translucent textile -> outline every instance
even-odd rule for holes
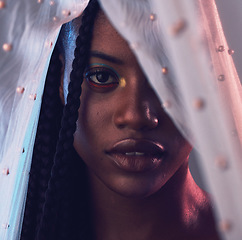
[[[39,1],[25,0],[18,1],[12,0],[0,1],[0,19],[1,27],[0,42],[1,47],[0,54],[0,103],[0,167],[1,171],[0,178],[0,227],[0,239],[17,239],[20,233],[27,188],[32,153],[39,113],[45,79],[50,57],[62,24],[80,15],[87,3],[85,0],[81,1],[71,0],[47,1],[37,0]]]
[[[242,135],[242,91],[240,82],[231,57],[234,51],[228,47],[214,1],[164,1],[160,0],[146,1],[131,1],[119,1],[112,4],[106,0],[102,0],[104,8],[116,27],[130,43],[130,45],[160,98],[163,105],[185,137],[198,149],[201,155],[200,166],[204,171],[204,175],[216,206],[215,210],[218,226],[224,239],[239,239],[242,235],[241,229],[242,217],[241,205],[242,195],[241,186],[242,178],[242,157],[241,153]]]
[[[129,43],[166,110],[180,130],[198,150],[201,155],[200,165],[216,206],[215,211],[218,224],[223,239],[232,239],[236,240],[242,237],[242,209],[239,205],[242,201],[242,173],[241,151],[242,135],[241,87],[232,58],[233,50],[228,47],[214,1],[171,0],[167,2],[163,0],[118,0],[114,1],[100,0],[104,10],[120,33],[127,39]],[[88,1],[84,0],[58,0],[53,1],[37,0],[8,0],[0,2],[0,44],[2,48],[0,53],[0,168],[3,172],[0,176],[0,219],[1,223],[0,239],[19,239],[26,195],[31,158],[45,78],[50,56],[61,25],[81,14]],[[234,3],[237,9],[241,9],[242,3]]]

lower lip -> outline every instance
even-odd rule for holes
[[[147,155],[143,155],[139,156],[131,155],[133,156],[123,154],[115,153],[114,153],[109,154],[109,155],[116,165],[120,168],[126,171],[131,172],[145,172],[153,170],[157,168],[162,163],[163,159],[163,157],[162,156],[156,157],[158,156]]]

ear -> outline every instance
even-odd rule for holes
[[[61,101],[63,105],[65,105],[64,94],[63,86],[64,78],[64,70],[65,66],[64,59],[62,55],[59,56],[59,57],[62,63],[61,74],[61,79],[59,89],[59,96]]]

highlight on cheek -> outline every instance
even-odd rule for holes
[[[126,81],[122,76],[122,79],[121,77],[119,81],[119,85],[122,89],[123,88],[126,86]]]
[[[99,90],[105,89],[106,90],[111,90],[115,88],[119,85],[121,79],[118,73],[111,67],[105,64],[99,63],[93,63],[87,67],[84,73],[84,78],[87,82],[91,88]]]

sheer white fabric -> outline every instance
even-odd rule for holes
[[[52,1],[36,0],[9,0],[7,1],[0,1],[0,33],[0,43],[1,47],[0,52],[0,134],[0,167],[1,171],[0,178],[0,239],[5,240],[18,239],[21,229],[21,225],[25,200],[34,139],[38,120],[39,112],[46,73],[51,53],[53,48],[60,28],[63,23],[69,21],[80,14],[87,4],[87,0],[56,0]]]
[[[199,151],[202,157],[200,164],[213,197],[216,206],[215,211],[223,239],[236,240],[242,238],[242,209],[239,205],[242,201],[242,190],[240,186],[242,182],[241,142],[242,138],[241,85],[234,66],[230,51],[224,36],[214,1],[174,0],[167,1],[161,0],[117,0],[113,1],[105,0],[100,0],[101,4],[115,26],[128,41],[164,106],[180,130],[195,146]],[[18,239],[20,233],[28,180],[28,174],[31,162],[31,158],[46,72],[49,63],[49,59],[61,25],[79,15],[85,7],[89,0],[57,0],[53,1],[35,0],[8,0],[0,11],[0,43],[3,47],[0,52],[0,168],[3,172],[0,176],[0,239]],[[242,3],[238,1],[233,3],[238,9],[242,7]]]
[[[241,109],[242,99],[242,92],[241,85],[234,66],[231,55],[233,51],[228,47],[220,22],[215,3],[214,1],[171,0],[167,1],[161,0],[141,1],[116,1],[112,4],[107,0],[101,0],[103,6],[113,23],[129,41],[147,76],[152,83],[164,106],[180,130],[200,152],[202,158],[200,164],[205,173],[206,182],[212,193],[213,199],[216,204],[215,211],[218,223],[225,239],[239,239],[242,235],[241,225],[242,221],[242,210],[240,206],[242,199],[242,192],[241,188],[242,178],[241,144],[242,140],[242,113]]]

